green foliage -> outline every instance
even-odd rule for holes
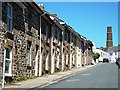
[[[94,53],[94,58],[95,62],[97,58],[98,59],[100,56],[100,54],[98,53]]]
[[[29,77],[25,76],[22,76],[20,77],[15,80],[13,80],[13,83],[24,81],[30,79],[34,79],[38,77],[39,76],[33,76]]]

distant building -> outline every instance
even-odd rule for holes
[[[110,26],[108,27],[107,28],[107,35],[106,48],[102,47],[100,49],[108,53],[109,53],[109,59],[111,62],[115,62],[117,58],[120,58],[119,54],[120,56],[120,46],[113,46],[112,33],[112,27]]]
[[[100,54],[100,56],[98,60],[99,62],[103,62],[104,57],[105,58],[108,58],[109,60],[109,53],[106,52],[100,49],[96,49],[92,51],[96,52]]]
[[[109,47],[107,50],[107,51],[110,55],[110,58],[109,59],[113,62],[115,62],[117,58],[120,58],[120,46],[116,46],[112,47]]]
[[[117,58],[120,58],[120,46],[113,46],[115,47],[104,48],[100,48],[100,49],[109,53],[109,59],[111,62],[115,62]]]
[[[109,53],[108,53],[105,51],[101,49],[95,47],[95,43],[93,49],[94,54],[95,53],[99,53],[100,55],[99,60],[98,58],[98,62],[103,62],[103,60],[104,58],[108,58],[109,60]]]

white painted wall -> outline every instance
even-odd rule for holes
[[[109,58],[111,62],[116,62],[116,59],[119,58],[120,58],[119,54],[120,56],[120,52],[118,50],[117,52],[111,51],[113,52],[109,52],[110,58]]]
[[[108,58],[109,60],[109,53],[106,52],[100,49],[93,49],[93,52],[97,53],[96,52],[100,54],[100,56],[98,60],[98,61],[102,62],[103,60],[103,58]]]
[[[82,58],[81,57],[81,48],[80,50],[77,46],[76,52],[77,50],[76,58],[76,62],[77,66],[76,64],[77,68],[78,68],[82,66],[81,63]]]

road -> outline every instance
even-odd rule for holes
[[[118,70],[119,72],[118,68],[115,63],[106,63],[98,65],[97,65],[93,67],[86,70],[80,72],[73,76],[63,80],[57,82],[48,86],[44,87],[45,88],[118,88]]]

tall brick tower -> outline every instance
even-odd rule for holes
[[[107,49],[108,47],[112,47],[113,46],[112,33],[112,27],[110,26],[108,27],[107,28],[107,38],[106,45]]]

